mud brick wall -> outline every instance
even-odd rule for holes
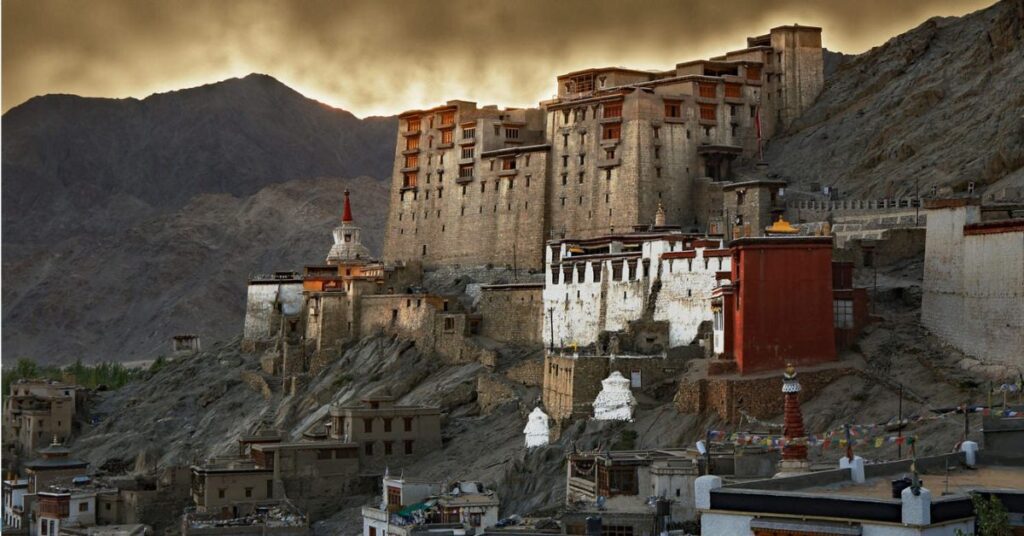
[[[481,325],[481,335],[497,341],[515,344],[541,344],[541,324],[543,320],[543,285],[522,286],[524,287],[510,286],[483,287],[477,309],[483,318]]]
[[[742,416],[741,411],[759,419],[769,419],[781,414],[784,408],[784,400],[781,393],[782,375],[780,370],[779,375],[754,379],[732,378],[701,378],[694,381],[681,381],[674,401],[678,412],[688,414],[698,414],[715,413],[721,418],[730,422],[738,422]],[[860,373],[855,369],[843,367],[810,372],[800,373],[799,378],[802,389],[800,395],[801,403],[812,399],[825,387],[840,377]]]

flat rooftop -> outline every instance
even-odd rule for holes
[[[979,466],[975,470],[956,465],[951,467],[948,472],[944,469],[934,468],[918,472],[922,485],[932,491],[934,497],[947,493],[951,495],[965,495],[972,491],[980,489],[1024,489],[1024,466]],[[860,484],[849,481],[800,489],[801,492],[841,497],[891,499],[891,481],[911,474],[907,473],[897,473],[881,477],[871,478]]]

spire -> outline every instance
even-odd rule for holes
[[[342,222],[352,222],[353,220],[350,203],[349,195],[349,191],[347,188],[344,192],[344,207],[343,211]]]
[[[783,434],[786,441],[783,450],[783,460],[793,460],[802,461],[807,459],[807,450],[804,426],[799,403],[799,393],[801,389],[794,366],[789,364],[784,374],[782,390],[785,399],[784,412],[784,423]]]

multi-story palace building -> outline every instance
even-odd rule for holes
[[[420,260],[425,266],[498,264],[532,268],[542,267],[544,241],[567,237],[586,238],[631,230],[663,207],[668,222],[689,231],[721,233],[724,223],[723,190],[733,177],[733,166],[758,160],[761,145],[801,114],[814,100],[823,86],[823,63],[820,28],[793,25],[774,28],[768,34],[747,39],[747,47],[714,58],[681,63],[667,71],[642,71],[615,67],[587,69],[557,76],[557,96],[534,109],[504,109],[461,101],[401,114],[384,256],[386,261]]]

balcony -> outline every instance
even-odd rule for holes
[[[362,509],[362,516],[366,519],[379,522],[386,523],[388,520],[389,516],[386,511],[371,507],[364,506]]]
[[[501,177],[513,176],[517,175],[519,170],[517,169],[503,169],[498,172],[498,176]]]
[[[405,167],[401,169],[401,173],[407,173],[418,172],[420,168],[418,164],[417,165],[409,167]]]
[[[617,116],[615,117],[604,117],[598,120],[600,124],[613,124],[622,122],[622,116]]]
[[[418,128],[414,130],[407,130],[402,133],[402,136],[406,137],[417,136],[421,135],[422,131]]]
[[[437,145],[438,150],[449,149],[453,147],[454,147],[454,143],[450,142],[446,142],[448,143],[441,143]]]
[[[408,148],[402,151],[402,155],[412,155],[420,153],[420,149],[418,147],[416,148]]]
[[[475,157],[469,157],[467,158],[461,158],[458,160],[458,164],[461,165],[471,165],[475,163],[476,161]]]
[[[471,137],[467,138],[462,138],[457,142],[461,146],[471,146],[476,144],[476,138],[474,137]]]
[[[621,161],[622,160],[619,157],[608,159],[598,159],[597,164],[598,168],[607,168],[616,167],[620,165]]]
[[[458,176],[455,180],[456,184],[460,184],[461,185],[469,183],[473,181],[475,176],[471,175],[467,175],[469,176]]]

